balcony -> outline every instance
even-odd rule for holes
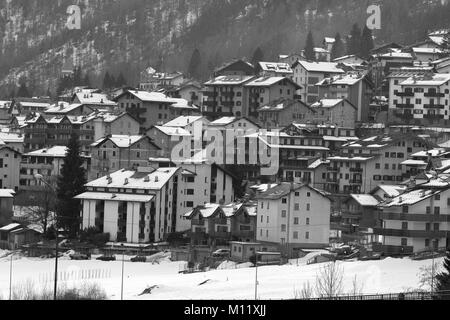
[[[412,222],[450,222],[450,215],[443,215],[421,214],[412,214],[390,213],[384,213],[384,212],[379,214],[380,219],[385,220],[411,221]]]
[[[444,93],[432,92],[431,92],[424,93],[424,96],[427,97],[437,98],[441,98],[445,97],[445,94]]]
[[[327,171],[332,172],[339,172],[340,169],[337,167],[333,167],[329,166],[331,167],[327,167]]]
[[[406,92],[398,92],[394,95],[401,97],[414,97],[414,92],[410,91],[412,92],[408,92],[404,91]]]
[[[424,107],[426,109],[444,109],[445,107],[444,105],[440,104],[425,104]]]
[[[223,101],[219,103],[221,104],[221,105],[225,107],[234,107],[235,105],[234,101]]]
[[[221,92],[221,96],[225,97],[226,98],[233,98],[235,97],[235,93],[233,92]]]
[[[191,220],[191,225],[194,226],[204,226],[205,224],[205,220]]]
[[[444,119],[444,115],[436,114],[426,114],[425,116],[424,114],[424,119],[430,119],[435,120]]]
[[[363,169],[361,168],[350,168],[350,172],[355,172],[359,173],[363,172]]]
[[[450,235],[450,231],[442,231],[410,230],[387,229],[378,228],[374,228],[374,234],[385,236],[401,237],[410,238],[427,238],[434,239],[445,238]]]
[[[360,179],[353,179],[348,182],[351,184],[360,185],[362,184],[362,180]]]
[[[396,106],[397,108],[406,109],[413,109],[414,107],[414,105],[412,104],[397,104]]]
[[[203,105],[207,107],[211,107],[212,108],[217,107],[217,102],[215,101],[206,101],[202,103],[204,104]]]
[[[328,178],[326,179],[327,183],[334,184],[339,184],[339,180],[336,178]]]
[[[203,94],[205,97],[214,98],[215,98],[219,95],[217,94],[219,93],[210,91],[207,91],[203,92]]]

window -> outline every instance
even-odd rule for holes
[[[264,204],[265,203],[261,202],[261,209],[264,209]]]
[[[269,235],[269,230],[266,230],[266,236],[268,239]]]
[[[282,210],[281,216],[282,218],[286,218],[287,217],[287,213],[286,210]]]
[[[310,239],[310,233],[308,232],[306,232],[305,237],[305,239]]]
[[[408,222],[402,222],[402,230],[408,230]]]
[[[403,206],[402,211],[402,213],[407,214],[409,211],[409,207],[405,206]]]
[[[299,211],[300,209],[300,204],[296,203],[294,206],[294,211]]]
[[[269,216],[267,216],[267,225],[269,222]]]
[[[261,216],[261,223],[263,223],[263,220],[264,216],[262,214]]]
[[[189,208],[193,208],[194,207],[194,203],[192,201],[188,201],[187,203],[186,201],[186,207]]]
[[[299,236],[298,232],[294,232],[293,234],[293,238],[296,239],[300,238],[299,237]]]
[[[310,225],[310,218],[306,218],[306,225]]]
[[[440,224],[439,223],[435,223],[434,226],[434,231],[439,231],[440,229]]]
[[[380,169],[381,166],[380,163],[376,163],[375,168],[376,169]]]
[[[307,204],[306,209],[308,211],[310,211],[311,207],[311,205],[309,204]]]
[[[287,225],[281,225],[281,232],[286,232],[287,227],[285,226]]]
[[[439,215],[440,213],[440,207],[435,207],[434,209],[434,213],[435,215]]]
[[[287,198],[283,198],[282,201],[283,204],[286,204],[287,202]]]
[[[311,197],[311,193],[309,191],[307,194],[307,197]]]
[[[408,244],[408,239],[406,238],[402,238],[401,241],[401,245],[403,246],[407,246]]]
[[[435,197],[436,202],[437,201],[440,201],[440,194],[437,194]]]
[[[431,214],[431,207],[426,207],[426,214]]]
[[[295,192],[295,197],[299,197],[300,195],[300,193],[299,192]]]
[[[294,225],[298,225],[299,223],[299,218],[294,218]]]

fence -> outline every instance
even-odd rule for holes
[[[347,295],[349,296],[328,297],[309,299],[307,300],[320,300],[357,301],[383,300],[399,301],[404,300],[412,300],[416,301],[421,300],[450,300],[450,291],[442,291],[433,293],[429,292],[421,292],[399,293],[384,294],[368,295],[359,295],[355,296]]]
[[[111,269],[92,269],[90,270],[74,270],[64,271],[58,272],[58,282],[80,281],[93,280],[103,279],[107,279],[111,278]],[[44,284],[50,283],[54,282],[55,275],[54,271],[50,273],[45,273],[39,274],[39,283]]]

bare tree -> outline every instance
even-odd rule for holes
[[[441,264],[435,262],[434,265],[424,266],[420,267],[418,275],[420,288],[421,290],[432,291],[434,292],[437,291],[437,283],[436,276],[441,268]]]
[[[357,275],[355,275],[352,282],[352,289],[351,294],[354,296],[362,295],[364,290],[364,283],[360,283],[358,280]]]
[[[331,262],[319,270],[319,272],[316,276],[316,281],[315,288],[317,296],[324,298],[332,298],[340,295],[343,291],[343,276],[344,272],[342,267],[341,267],[335,262]]]

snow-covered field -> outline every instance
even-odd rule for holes
[[[170,262],[168,258],[162,258],[159,263],[133,263],[125,260],[124,279],[124,299],[191,300],[232,299],[254,299],[255,268],[248,268],[244,265],[236,266],[232,263],[224,263],[222,267],[226,269],[194,274],[179,274],[179,271],[184,270],[186,262]],[[384,260],[364,262],[359,261],[339,262],[344,271],[344,291],[349,294],[353,287],[353,280],[357,275],[357,281],[362,284],[364,294],[395,293],[418,288],[420,267],[431,265],[431,260],[415,261],[408,259],[398,259],[388,258]],[[311,256],[298,260],[293,260],[290,265],[258,267],[258,298],[263,299],[291,299],[295,297],[295,290],[299,291],[308,281],[313,285],[317,273],[325,264],[306,265],[306,260]],[[75,283],[79,285],[87,278],[104,288],[110,299],[120,299],[122,264],[118,255],[119,261],[111,262],[103,262],[95,260],[85,261],[72,261],[65,257],[59,260],[59,270],[69,279],[68,285]],[[31,280],[37,286],[53,287],[51,281],[54,264],[54,259],[46,259],[15,257],[13,261],[13,285],[21,284]],[[8,297],[9,283],[10,257],[0,258],[0,294],[4,299]],[[151,294],[139,296],[147,287],[157,286]],[[443,259],[435,260],[441,264]]]

